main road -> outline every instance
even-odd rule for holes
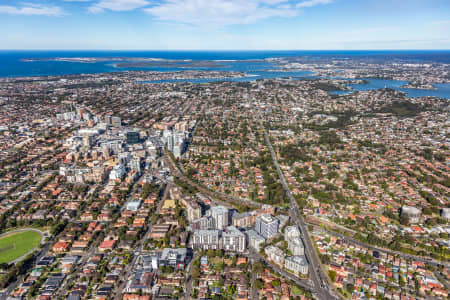
[[[297,284],[299,286],[312,293],[317,293],[315,286],[314,287],[311,281],[311,280],[304,279],[300,278],[295,275],[284,270],[277,265],[273,263],[267,259],[265,257],[254,250],[253,249],[249,249],[248,258],[253,261],[263,261],[269,266],[277,273],[285,278],[286,278]],[[320,300],[323,298],[319,298]],[[333,299],[335,298],[331,298],[329,299]]]
[[[318,300],[331,300],[340,299],[329,285],[325,275],[323,273],[319,259],[316,254],[311,240],[308,234],[306,225],[300,213],[297,203],[291,193],[289,188],[286,183],[284,176],[279,167],[278,162],[271,144],[266,129],[264,131],[266,142],[271,152],[273,162],[276,168],[282,184],[290,200],[291,207],[289,213],[292,220],[300,227],[302,238],[305,244],[305,254],[309,262],[309,274],[310,278],[307,282],[285,271],[270,263],[271,267],[281,275],[285,276],[295,282],[300,286],[312,292]],[[190,179],[186,177],[166,152],[163,159],[169,167],[172,173],[177,176],[182,180],[196,187],[201,192],[214,198],[222,200],[225,204],[242,203],[260,208],[261,204],[250,200],[239,198],[209,190]]]
[[[187,300],[191,299],[192,285],[193,281],[192,274],[193,262],[198,258],[199,254],[198,252],[194,252],[193,255],[193,256],[186,268],[185,283],[185,292],[184,299]]]
[[[301,229],[301,235],[305,245],[305,254],[309,263],[309,276],[314,286],[314,291],[318,299],[340,299],[329,285],[325,275],[322,269],[320,261],[315,251],[314,247],[307,230],[307,226],[301,215],[298,205],[289,188],[285,180],[285,178],[279,166],[278,161],[272,146],[266,129],[263,126],[265,139],[267,145],[271,153],[272,159],[283,187],[290,201],[290,205],[289,214],[294,223]]]

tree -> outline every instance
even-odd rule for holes
[[[263,272],[264,272],[265,267],[263,262],[258,261],[253,264],[253,271],[255,274],[259,274]]]
[[[214,266],[214,270],[215,270],[221,273],[221,271],[222,273],[224,269],[224,265],[223,262],[219,262]]]
[[[234,285],[229,285],[226,289],[226,293],[229,295],[234,295],[234,294],[236,290]]]
[[[192,271],[192,278],[194,279],[198,279],[200,276],[200,270],[198,266],[193,266]]]
[[[279,280],[274,280],[270,283],[274,286],[272,287],[279,287],[281,283],[280,282]]]
[[[198,291],[195,287],[191,293],[192,298],[197,299],[198,297]]]
[[[400,224],[404,225],[408,225],[409,223],[409,217],[405,214],[401,214],[400,219]]]
[[[423,209],[423,213],[426,215],[432,215],[433,212],[431,208],[429,207],[427,207]]]
[[[262,280],[260,279],[256,279],[258,280],[255,280],[253,284],[255,288],[259,290],[263,288],[264,286],[264,284]]]
[[[232,266],[235,267],[237,262],[237,258],[238,257],[234,256],[232,258]]]
[[[58,235],[61,231],[62,232],[67,224],[66,222],[62,222],[64,223],[59,223],[52,228],[51,230],[51,234],[54,236]]]
[[[332,270],[330,270],[329,269],[328,274],[332,282],[335,282],[337,275],[336,271]]]
[[[319,256],[321,261],[323,262],[321,263],[327,264],[331,261],[330,256],[325,254],[320,254]]]

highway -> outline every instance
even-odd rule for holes
[[[316,295],[318,299],[340,299],[329,285],[320,263],[318,256],[316,254],[314,247],[307,230],[307,226],[302,217],[296,201],[292,195],[290,189],[286,183],[284,175],[279,166],[278,161],[272,146],[266,129],[263,126],[266,143],[270,150],[273,162],[283,187],[290,201],[290,205],[289,214],[292,220],[301,230],[301,235],[305,248],[305,254],[309,263],[309,275],[314,287],[313,291]]]

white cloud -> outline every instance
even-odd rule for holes
[[[308,1],[303,1],[297,4],[296,6],[297,8],[301,8],[310,7],[322,4],[328,4],[333,2],[333,0],[306,0]]]
[[[100,1],[96,3],[89,7],[89,11],[93,13],[97,13],[102,12],[105,10],[118,11],[129,11],[142,7],[146,6],[150,3],[146,0],[100,0]]]
[[[57,6],[47,6],[35,4],[31,4],[27,3],[25,6],[19,7],[4,5],[0,5],[0,13],[3,13],[15,15],[33,15],[54,16],[61,16],[65,14],[61,8]]]
[[[261,1],[255,0],[167,0],[150,8],[143,9],[148,13],[158,19],[164,21],[171,21],[181,23],[197,25],[211,25],[215,26],[219,25],[242,24],[251,23],[263,19],[271,17],[291,17],[297,15],[299,12],[291,7],[286,1],[280,0],[265,0]]]
[[[165,0],[151,7],[143,10],[161,21],[167,21],[194,25],[215,26],[223,26],[237,24],[246,24],[273,17],[287,18],[296,16],[300,14],[303,7],[309,7],[320,4],[332,3],[332,0],[312,0],[300,2],[289,0]]]
[[[266,4],[270,4],[272,5],[282,3],[288,2],[288,0],[262,0],[259,2]]]

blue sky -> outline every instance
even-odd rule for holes
[[[450,0],[23,0],[0,0],[0,49],[92,49],[175,50],[261,50],[270,49],[274,50],[371,49],[450,49]]]

